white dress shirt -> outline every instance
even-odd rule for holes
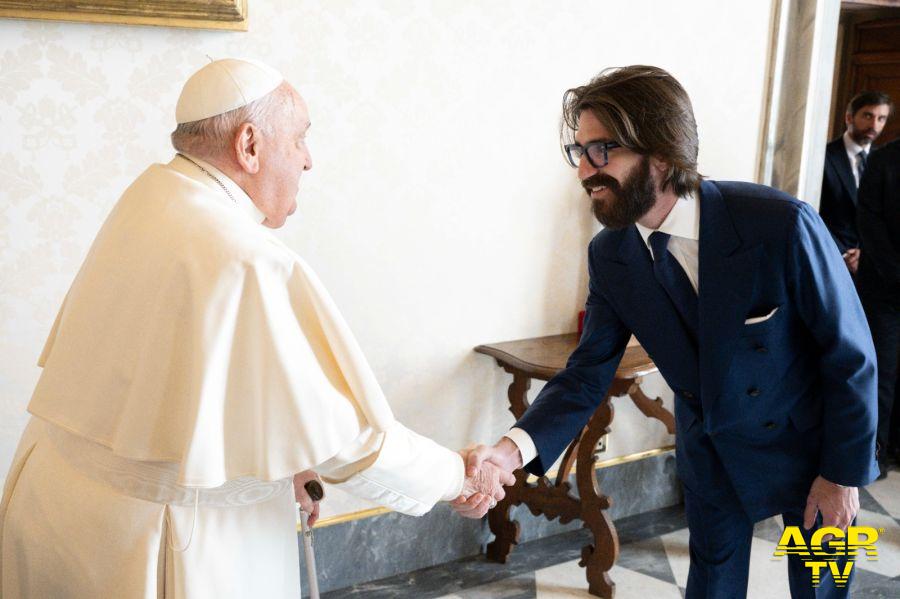
[[[862,147],[853,140],[848,131],[845,131],[843,135],[843,140],[845,148],[851,167],[856,185],[858,188],[860,182],[859,165],[860,159],[858,155],[860,152],[864,152],[867,157],[868,153],[868,150],[870,146]]]
[[[636,223],[637,229],[652,255],[649,238],[653,232],[658,231],[669,234],[670,238],[667,248],[685,271],[695,292],[699,293],[699,246],[700,206],[696,195],[691,194],[677,200],[675,204],[658,229],[651,229]],[[512,428],[505,436],[514,442],[520,451],[523,465],[527,464],[537,456],[536,446],[528,433],[520,428]]]

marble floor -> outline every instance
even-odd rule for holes
[[[478,556],[399,576],[328,593],[324,597],[472,599],[539,599],[589,597],[583,569],[577,566],[581,548],[590,539],[586,530],[580,530],[526,543],[515,548],[506,565],[493,564]],[[618,520],[616,525],[620,540],[620,556],[610,575],[616,586],[616,599],[679,599],[683,597],[688,573],[688,533],[682,507],[678,506]],[[879,561],[858,560],[851,594],[855,598],[900,598],[900,469],[894,468],[886,479],[875,483],[860,492],[861,510],[857,524],[883,529],[877,544]],[[782,531],[780,517],[757,523],[753,539],[748,598],[789,598],[786,562],[773,560],[772,555]]]

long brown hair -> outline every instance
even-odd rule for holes
[[[697,129],[690,99],[678,81],[664,70],[654,66],[635,65],[626,67],[606,69],[585,85],[567,90],[564,95],[560,136],[563,144],[572,142],[582,110],[590,110],[611,133],[614,141],[640,154],[655,156],[671,165],[662,184],[663,190],[670,186],[677,195],[685,195],[698,189],[702,177],[697,171],[698,140]]]

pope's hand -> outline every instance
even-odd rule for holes
[[[511,471],[521,466],[521,458],[517,447],[508,438],[504,438],[495,446],[478,445],[460,452],[466,464],[466,481],[462,495],[450,503],[455,511],[462,516],[472,518],[481,518],[506,495],[501,486],[515,484],[515,478]]]
[[[294,475],[293,479],[294,493],[296,502],[300,504],[300,509],[308,514],[308,525],[311,526],[316,522],[319,516],[319,502],[312,499],[304,487],[306,483],[312,480],[319,480],[318,476],[313,470],[307,470]]]
[[[845,531],[859,512],[859,497],[857,488],[838,485],[818,476],[814,481],[808,496],[804,517],[804,528],[811,529],[815,523],[817,512],[822,514],[822,527],[835,527]],[[826,534],[823,538],[823,543],[834,536]]]

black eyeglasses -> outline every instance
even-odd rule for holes
[[[578,168],[580,162],[582,157],[586,156],[590,164],[595,168],[602,168],[608,164],[608,151],[612,149],[622,147],[619,143],[613,142],[596,141],[583,146],[576,143],[564,145],[565,154],[568,162],[573,168]]]

